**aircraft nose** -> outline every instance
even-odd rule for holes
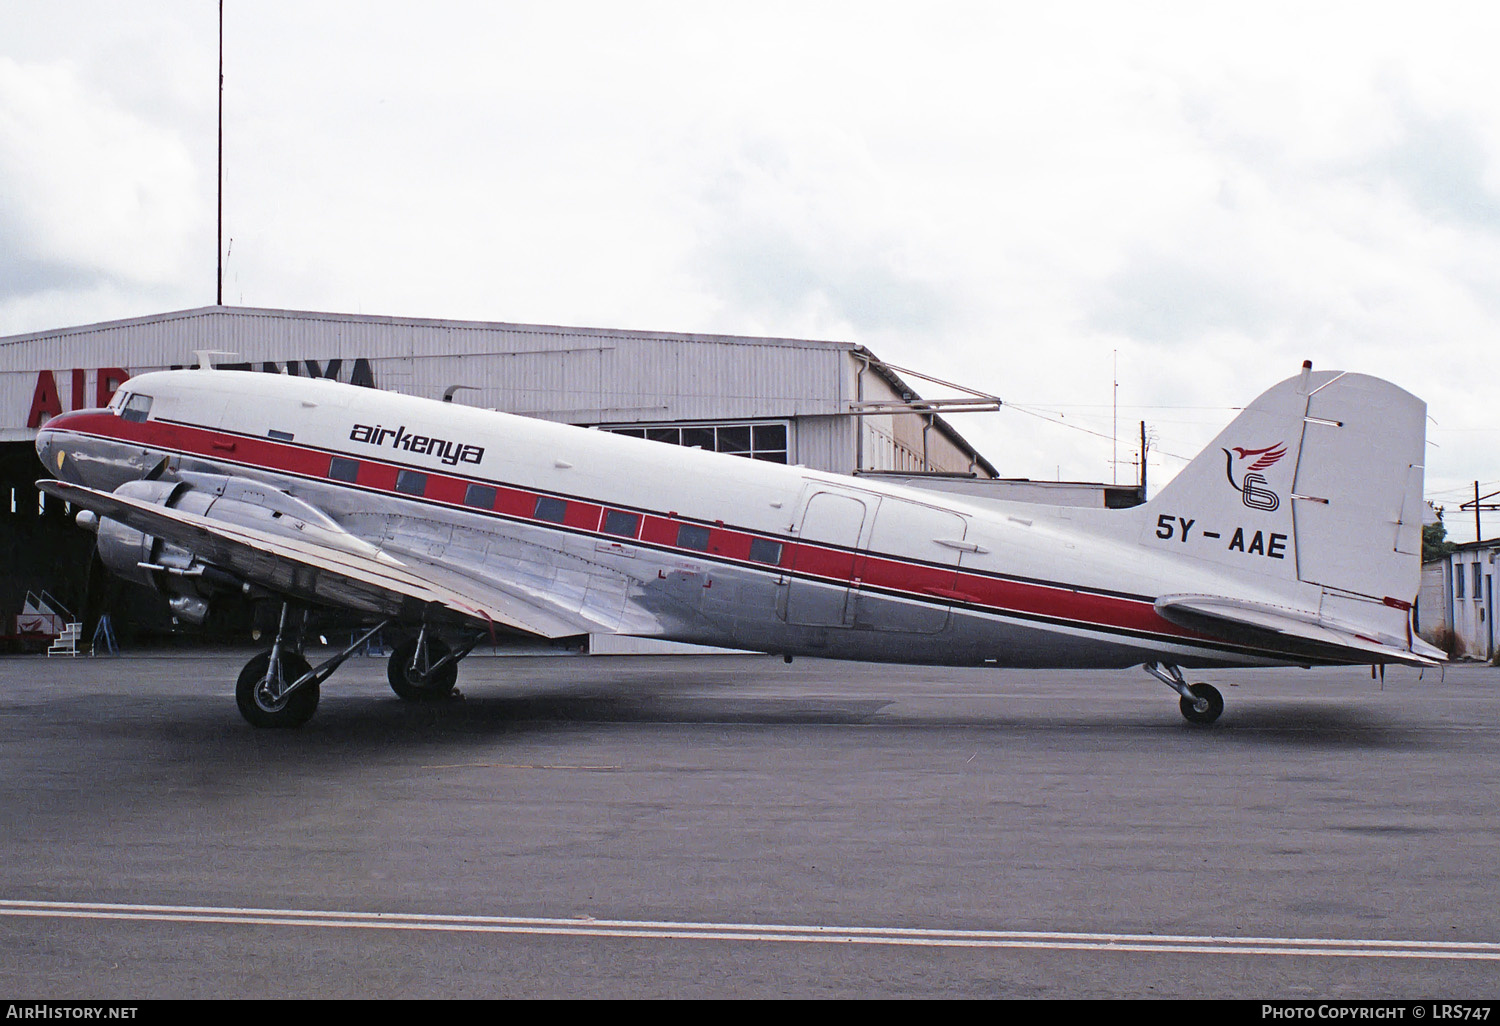
[[[77,447],[68,443],[68,434],[62,430],[72,414],[64,413],[50,419],[38,429],[35,446],[38,457],[50,476],[76,483],[87,483],[80,479],[74,453],[68,450]]]
[[[59,463],[54,456],[56,449],[56,433],[44,426],[38,430],[36,441],[36,452],[41,462],[50,474],[56,476],[60,468]]]

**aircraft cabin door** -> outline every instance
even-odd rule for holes
[[[853,626],[858,629],[917,634],[936,634],[947,628],[954,598],[961,555],[965,549],[967,519],[957,513],[887,496],[882,501],[870,535],[860,574],[861,582],[854,598]]]
[[[858,549],[871,506],[880,502],[876,495],[867,497],[829,491],[816,491],[809,499],[802,516],[782,613],[788,625],[848,627],[850,589],[860,556]]]

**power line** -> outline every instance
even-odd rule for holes
[[[1430,499],[1461,494],[1467,497],[1474,487],[1474,482],[1468,482],[1463,485],[1441,490],[1425,492],[1425,496]],[[1478,482],[1479,487],[1489,487],[1495,485],[1500,485],[1500,480]]]
[[[1114,441],[1114,436],[1046,416],[1045,414],[1031,410],[1009,402],[1005,408],[1029,415],[1048,423],[1078,431],[1100,438]],[[1162,449],[1155,446],[1151,451],[1186,462],[1191,462],[1192,457],[1185,457]]]
[[[1175,404],[1127,404],[1121,404],[1120,409],[1166,409],[1189,410],[1206,410],[1236,412],[1243,411],[1244,407],[1234,406],[1183,405]],[[1061,403],[1035,402],[1025,402],[1024,405],[1056,409],[1071,408],[1111,408],[1109,404]]]

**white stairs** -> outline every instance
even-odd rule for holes
[[[78,644],[81,635],[83,623],[74,621],[66,623],[61,633],[53,641],[47,652],[47,656],[59,655],[76,656],[78,652]]]

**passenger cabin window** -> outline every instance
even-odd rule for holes
[[[332,479],[352,483],[356,481],[360,464],[357,460],[336,456],[332,457],[328,473],[328,477]]]
[[[537,501],[534,513],[536,519],[557,523],[561,523],[565,520],[567,504],[565,500],[547,496],[540,496]]]
[[[710,532],[709,528],[697,525],[683,524],[679,529],[677,544],[680,547],[693,549],[706,552],[709,548]]]
[[[620,536],[633,538],[637,536],[641,520],[638,514],[615,510],[609,510],[606,514],[603,527],[605,533]]]
[[[780,563],[782,550],[782,543],[768,539],[756,538],[751,541],[749,556],[752,561],[776,565]]]
[[[493,509],[497,496],[497,490],[492,487],[471,482],[467,487],[464,501],[467,506],[485,509]]]
[[[416,496],[424,496],[427,483],[427,474],[404,469],[399,471],[396,483],[396,490],[405,494]]]
[[[142,394],[136,393],[130,395],[126,401],[121,412],[123,419],[133,422],[146,422],[152,403],[152,397]]]

